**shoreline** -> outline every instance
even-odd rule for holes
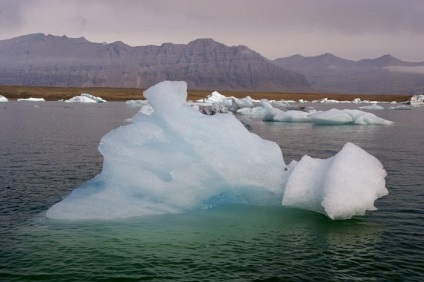
[[[57,87],[35,86],[22,86],[0,85],[0,94],[11,101],[23,98],[43,98],[47,101],[51,101],[66,100],[79,95],[86,93],[105,99],[107,101],[121,101],[145,99],[142,93],[144,89],[130,88],[117,88],[95,87]],[[351,101],[356,98],[360,98],[362,101],[393,102],[391,101],[402,102],[409,101],[412,95],[404,94],[355,94],[321,93],[300,93],[278,92],[253,92],[227,91],[223,90],[217,92],[228,97],[233,96],[237,98],[243,98],[249,95],[252,99],[285,100],[293,100],[297,101],[301,99],[309,101],[318,100],[325,98],[342,101]],[[188,90],[188,100],[197,100],[205,98],[215,90]]]

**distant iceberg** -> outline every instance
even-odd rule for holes
[[[359,109],[364,110],[364,109],[367,110],[384,110],[384,107],[377,105],[377,103],[374,103],[374,104],[367,106],[363,106],[359,107]]]
[[[332,109],[327,111],[313,113],[309,115],[313,123],[318,124],[334,125],[337,124],[347,124],[370,125],[390,125],[394,123],[392,122],[378,117],[371,113],[364,112],[360,110],[343,109],[343,110],[336,109]]]
[[[17,101],[21,101],[36,102],[43,102],[46,100],[43,98],[34,98],[30,97],[32,98],[23,98],[17,99]]]
[[[278,108],[274,108],[268,100],[265,99],[261,100],[262,107],[259,107],[243,109],[237,111],[238,113],[252,117],[261,118],[265,121],[284,122],[312,122],[316,124],[335,125],[351,124],[366,125],[390,125],[394,123],[392,122],[376,116],[373,114],[359,110],[343,109],[345,110],[334,109],[323,111],[318,111],[311,109],[308,111],[292,110],[284,111]]]
[[[412,109],[411,106],[405,105],[401,105],[397,106],[389,107],[390,110],[410,110]]]
[[[1,95],[0,96],[0,102],[8,102],[8,99],[5,97]]]
[[[410,105],[415,106],[420,106],[424,105],[424,95],[413,95],[410,100],[409,103]]]
[[[205,209],[225,204],[284,205],[313,210],[324,214],[333,219],[347,219],[374,209],[374,200],[387,194],[384,180],[386,173],[378,160],[357,146],[349,143],[335,156],[326,160],[313,159],[307,156],[286,166],[280,147],[274,142],[263,139],[252,133],[231,113],[217,113],[213,115],[204,115],[187,102],[187,83],[165,81],[150,88],[143,93],[149,102],[133,118],[131,123],[110,131],[101,140],[99,149],[104,159],[101,173],[75,190],[61,201],[51,207],[46,213],[48,218],[73,220],[86,219],[111,219],[156,214],[184,212]]]
[[[102,103],[107,102],[107,101],[99,97],[94,96],[90,94],[84,93],[83,92],[80,96],[76,96],[69,99],[64,102],[75,103]]]

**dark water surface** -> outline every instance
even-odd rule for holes
[[[281,207],[263,207],[238,205],[224,206],[199,212],[146,217],[115,221],[98,221],[64,222],[45,219],[44,212],[64,195],[99,173],[103,159],[96,149],[101,137],[133,115],[138,109],[125,107],[124,103],[86,104],[68,104],[60,102],[8,102],[0,105],[0,281],[44,280],[48,281],[139,280],[223,281],[232,280],[242,281],[271,279],[288,281],[297,280],[336,281],[424,281],[424,108],[415,108],[410,111],[391,110],[373,111],[376,115],[396,122],[391,126],[315,126],[309,123],[267,123],[253,120],[251,131],[280,145],[287,163],[306,154],[314,157],[327,158],[338,152],[346,142],[353,142],[379,159],[387,171],[386,185],[390,194],[376,202],[378,210],[352,220],[332,221],[317,213]],[[355,105],[337,105],[338,108],[353,108]],[[323,105],[324,110],[335,106]]]

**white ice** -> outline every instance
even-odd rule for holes
[[[363,106],[359,107],[359,109],[364,110],[364,109],[367,110],[384,110],[384,107],[383,107],[379,105],[376,104],[378,103],[374,103],[374,104],[366,106]]]
[[[389,107],[389,110],[410,110],[412,109],[411,106],[405,105],[398,105],[400,106]]]
[[[76,96],[69,99],[64,102],[75,103],[102,103],[107,101],[99,97],[94,96],[90,94],[84,93],[83,92],[80,96]]]
[[[18,101],[22,101],[37,102],[42,102],[46,100],[43,98],[34,98],[30,97],[32,98],[21,98],[16,100]]]
[[[413,95],[410,100],[409,103],[410,104],[414,106],[420,106],[424,105],[424,95]]]
[[[71,219],[117,218],[201,209],[224,203],[276,204],[281,200],[283,173],[285,165],[280,148],[276,143],[262,139],[258,136],[249,132],[232,114],[217,114],[210,116],[204,115],[186,103],[186,83],[165,81],[143,92],[154,111],[150,116],[139,112],[133,119],[133,123],[113,130],[104,136],[99,147],[104,159],[102,172],[92,180],[75,190],[68,196],[47,211],[48,218]]]
[[[317,112],[316,110],[312,109],[308,111],[292,110],[286,111],[273,107],[269,101],[265,99],[261,100],[262,107],[249,108],[245,108],[237,111],[238,113],[252,117],[261,118],[265,121],[286,122],[312,122],[316,124],[325,124],[329,125],[336,124],[340,125],[343,124],[377,125],[391,125],[393,122],[378,117],[373,114],[359,110],[353,110],[347,109],[341,110],[337,109],[333,109],[325,111],[321,111]]]
[[[147,104],[148,104],[147,100],[130,100],[126,101],[126,106],[129,107],[141,107]]]
[[[385,179],[386,173],[380,161],[357,146],[351,143],[347,143],[340,152],[333,157],[324,160],[320,159],[315,159],[305,155],[295,166],[290,172],[290,176],[287,183],[282,203],[286,206],[291,206],[310,210],[325,214],[332,219],[349,219],[356,215],[364,215],[367,210],[375,210],[374,201],[379,198],[388,194],[385,184]]]
[[[1,95],[0,96],[0,102],[8,102],[8,99],[5,97]]]
[[[265,110],[265,115],[263,116],[263,120],[266,121],[274,121],[297,122],[307,122],[311,121],[311,119],[308,112],[305,112],[297,110],[292,110],[284,111],[277,108],[275,108],[266,100],[264,99],[260,101],[262,105]]]
[[[342,109],[344,110],[335,109],[331,109],[331,110],[309,114],[309,116],[315,124],[347,124],[370,125],[390,125],[394,123],[392,122],[376,116],[374,114],[365,112],[360,110]]]
[[[187,83],[164,81],[143,92],[148,102],[133,118],[131,123],[111,131],[102,138],[99,147],[104,159],[101,173],[74,191],[46,212],[47,217],[55,219],[107,219],[198,210],[229,203],[237,203],[261,205],[288,205],[321,212],[333,219],[347,219],[373,209],[375,200],[387,193],[384,187],[385,172],[378,160],[353,144],[347,144],[339,154],[327,160],[316,160],[305,156],[299,163],[293,162],[286,167],[280,147],[274,142],[267,141],[252,133],[232,114],[204,115],[187,102]]]

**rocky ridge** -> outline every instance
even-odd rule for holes
[[[306,92],[312,90],[304,76],[273,64],[264,57],[245,46],[234,46],[230,47],[210,39],[198,39],[186,44],[178,44],[166,43],[159,46],[144,46],[132,47],[121,42],[115,42],[110,44],[90,42],[84,38],[71,38],[40,34],[33,34],[0,41],[0,84],[7,85],[21,85],[91,87],[104,87],[147,88],[163,80],[183,80],[187,81],[189,89],[203,89],[245,91],[277,91]]]

